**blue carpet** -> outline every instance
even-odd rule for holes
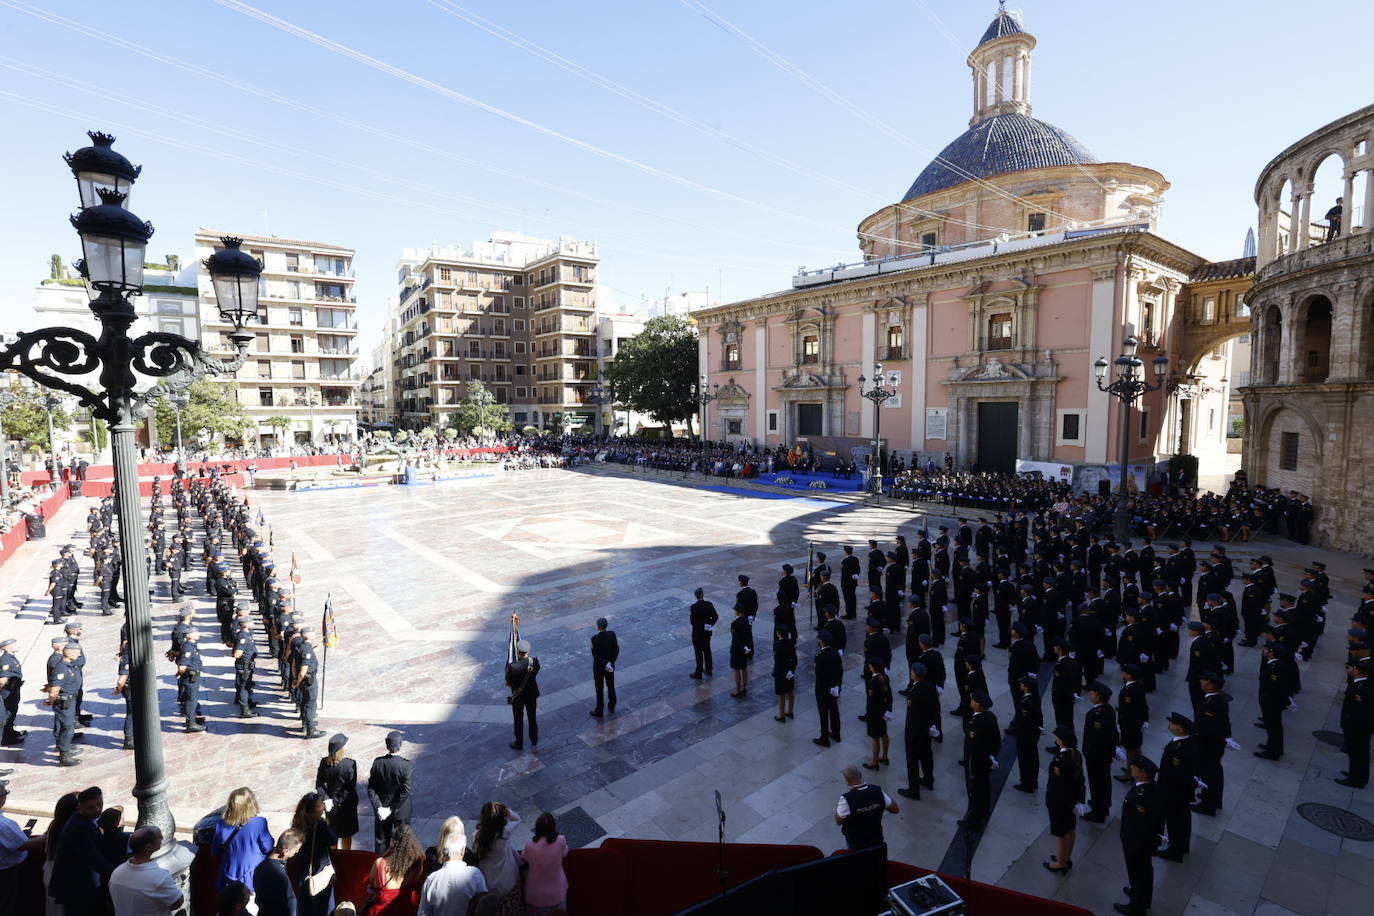
[[[710,491],[751,498],[771,500],[786,500],[799,503],[806,507],[829,508],[836,508],[838,504],[831,501],[819,499],[811,499],[798,495],[780,494],[748,489],[725,486],[707,486],[701,488]]]
[[[825,482],[828,490],[843,492],[858,492],[863,490],[863,483],[860,475],[856,474],[849,480],[831,478],[829,471],[815,474],[805,474],[794,472],[782,472],[762,474],[757,478],[757,482],[792,489],[809,490],[811,482],[819,480]],[[795,482],[791,484],[776,484],[775,479],[779,476],[791,477]]]

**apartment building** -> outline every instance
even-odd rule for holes
[[[356,299],[354,292],[353,249],[320,242],[244,234],[242,248],[263,262],[256,336],[247,364],[237,372],[238,397],[256,423],[258,444],[301,444],[356,440],[361,379],[358,370]],[[209,275],[200,267],[198,277],[204,343],[220,355],[233,350],[226,336],[233,328],[219,319]],[[199,229],[195,237],[197,265],[221,246],[220,237],[239,234]],[[290,420],[287,429],[274,428],[267,420],[283,416]]]
[[[481,381],[501,403],[510,405],[515,427],[574,428],[595,424],[595,406],[587,397],[597,374],[595,287],[598,262],[596,244],[563,237],[556,242],[505,231],[467,249],[437,246],[404,250],[398,264],[399,295],[390,329],[393,407],[399,426],[446,428],[446,418],[467,394],[469,381]]]

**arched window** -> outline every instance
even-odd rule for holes
[[[987,348],[991,350],[1003,350],[1012,348],[1012,335],[1013,325],[1011,313],[997,313],[988,318],[988,339]]]

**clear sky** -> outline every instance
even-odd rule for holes
[[[501,228],[599,241],[603,282],[618,303],[704,288],[729,300],[787,287],[795,268],[857,260],[857,220],[899,197],[934,154],[966,128],[972,99],[965,57],[997,11],[992,0],[604,0],[589,2],[466,0],[166,0],[0,0],[0,162],[9,219],[0,252],[0,327],[30,326],[33,287],[46,275],[49,254],[78,257],[79,244],[67,221],[76,192],[60,153],[85,145],[84,129],[102,128],[120,137],[116,147],[144,168],[131,208],[158,228],[149,255],[189,254],[196,226],[313,239],[355,247],[363,346],[375,341],[401,248],[432,243],[465,245]],[[1163,211],[1162,233],[1209,259],[1236,258],[1255,215],[1253,184],[1263,164],[1300,136],[1370,102],[1367,1],[1254,2],[1022,0],[1026,28],[1036,35],[1033,114],[1071,132],[1103,161],[1128,161],[1158,169],[1172,182]],[[598,86],[492,34],[528,42],[604,83]],[[1337,191],[1319,188],[1314,213]],[[801,78],[764,57],[760,50],[783,59]]]

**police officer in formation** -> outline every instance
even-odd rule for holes
[[[608,629],[609,623],[605,617],[601,617],[596,620],[596,632],[591,638],[594,689],[596,698],[596,706],[589,714],[593,717],[602,717],[605,709],[614,714],[617,704],[617,697],[615,687],[615,666],[618,659],[619,647],[615,632]]]

